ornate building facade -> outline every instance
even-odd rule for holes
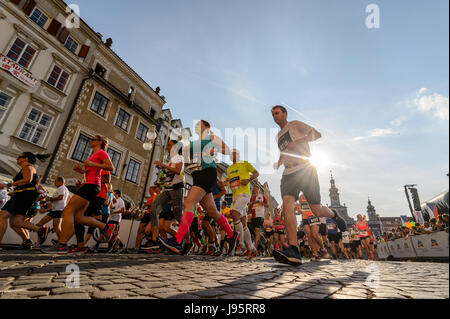
[[[331,208],[336,209],[341,216],[346,222],[349,227],[355,224],[355,220],[348,215],[348,210],[345,204],[341,206],[340,200],[340,196],[339,191],[336,185],[333,175],[331,173],[331,178],[330,182],[331,186],[329,190],[330,197],[331,203],[328,207]]]

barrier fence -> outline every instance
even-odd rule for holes
[[[449,258],[449,234],[444,231],[434,233],[421,235],[416,235],[406,238],[402,238],[386,242],[378,243],[377,246],[377,254],[380,259],[386,259],[391,256],[396,259],[415,258]]]

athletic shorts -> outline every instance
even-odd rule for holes
[[[248,194],[244,193],[233,198],[233,206],[232,210],[237,211],[240,213],[240,217],[244,217],[247,216],[247,212],[246,207],[250,200],[250,196]]]
[[[15,194],[8,202],[7,201],[1,210],[8,211],[12,215],[20,215],[27,216],[27,214],[30,209],[35,202],[38,196],[38,193],[34,191],[26,191],[19,193]]]
[[[275,234],[276,233],[280,235],[284,235],[285,233],[284,228],[282,229],[275,230]]]
[[[32,208],[28,210],[25,216],[28,218],[32,218],[36,216],[38,214],[39,210],[34,208]]]
[[[269,237],[274,235],[274,231],[273,230],[271,231],[265,231],[265,235],[268,239]]]
[[[355,251],[356,251],[356,250],[360,245],[361,247],[361,241],[359,240],[357,241],[350,242],[352,243],[350,245],[352,250]]]
[[[350,247],[350,243],[344,243],[343,246],[344,244],[344,248],[349,249]]]
[[[140,223],[144,224],[148,224],[151,220],[151,215],[150,213],[146,213],[141,220]]]
[[[92,203],[97,197],[97,196],[100,191],[100,185],[92,184],[85,184],[74,194]]]
[[[109,214],[102,214],[101,217],[101,221],[106,224],[107,223],[109,218]]]
[[[283,197],[287,195],[292,196],[298,200],[300,192],[302,192],[310,205],[317,205],[321,203],[320,187],[316,168],[312,165],[306,163],[300,170],[288,175],[283,175],[281,182],[281,196]]]
[[[341,239],[341,237],[339,233],[337,234],[328,234],[328,240],[331,242],[335,242],[337,245]]]
[[[201,188],[207,192],[205,193],[211,193],[211,190],[215,185],[217,181],[217,169],[214,167],[210,167],[200,171],[196,171],[192,173],[193,182],[193,186],[196,186]]]
[[[369,237],[371,236],[366,236],[364,237],[360,236],[360,240],[362,241],[363,240],[371,238]]]
[[[319,217],[313,216],[309,216],[308,219],[303,219],[303,222],[307,225],[311,226],[318,225],[320,224],[320,220]]]
[[[258,228],[262,229],[263,227],[264,222],[264,218],[262,217],[257,217],[252,219],[252,223],[254,228]]]
[[[101,197],[95,197],[90,203],[85,213],[85,216],[90,216],[92,217],[101,215],[101,209],[105,202],[105,199]]]
[[[161,218],[165,220],[170,221],[175,219],[174,214],[172,210],[164,210],[160,213],[159,218]]]
[[[50,211],[48,214],[48,216],[54,219],[58,219],[62,218],[62,211]]]
[[[319,234],[322,235],[327,235],[327,225],[322,223],[321,223],[319,227]]]

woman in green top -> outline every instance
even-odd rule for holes
[[[212,134],[210,130],[211,126],[207,121],[201,120],[195,126],[195,131],[200,138],[189,145],[184,151],[184,156],[189,155],[189,159],[186,163],[185,170],[192,173],[193,181],[193,186],[190,190],[187,197],[184,202],[183,210],[183,214],[179,229],[175,237],[167,239],[160,238],[160,241],[169,249],[178,254],[188,252],[192,246],[189,239],[188,230],[192,223],[194,216],[194,209],[199,202],[208,216],[214,219],[219,226],[226,231],[228,237],[230,252],[234,249],[240,234],[232,230],[225,216],[218,212],[211,191],[217,180],[217,170],[214,158],[215,151],[219,152],[226,155],[232,155],[229,147],[218,137]],[[186,235],[186,244],[184,251],[181,244]]]

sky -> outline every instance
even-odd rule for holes
[[[335,178],[342,204],[346,204],[350,216],[365,212],[369,196],[379,215],[384,217],[410,214],[403,188],[404,184],[417,184],[421,202],[428,200],[448,189],[449,157],[449,21],[447,0],[362,1],[250,0],[164,0],[99,1],[77,0],[81,18],[105,38],[113,38],[112,49],[154,88],[159,86],[174,117],[182,120],[184,126],[193,129],[193,120],[204,119],[212,123],[214,133],[220,134],[230,146],[233,139],[225,134],[226,128],[241,128],[260,133],[256,144],[259,156],[243,149],[244,157],[263,173],[259,179],[263,183],[267,181],[275,198],[281,203],[279,186],[282,172],[268,169],[277,159],[278,151],[269,131],[278,129],[271,116],[270,107],[279,103],[287,107],[290,120],[304,121],[322,133],[322,138],[310,144],[313,154],[317,158],[322,204],[329,204],[330,170]],[[379,9],[379,28],[367,28],[366,20],[374,11],[366,12],[366,6],[376,3]]]

